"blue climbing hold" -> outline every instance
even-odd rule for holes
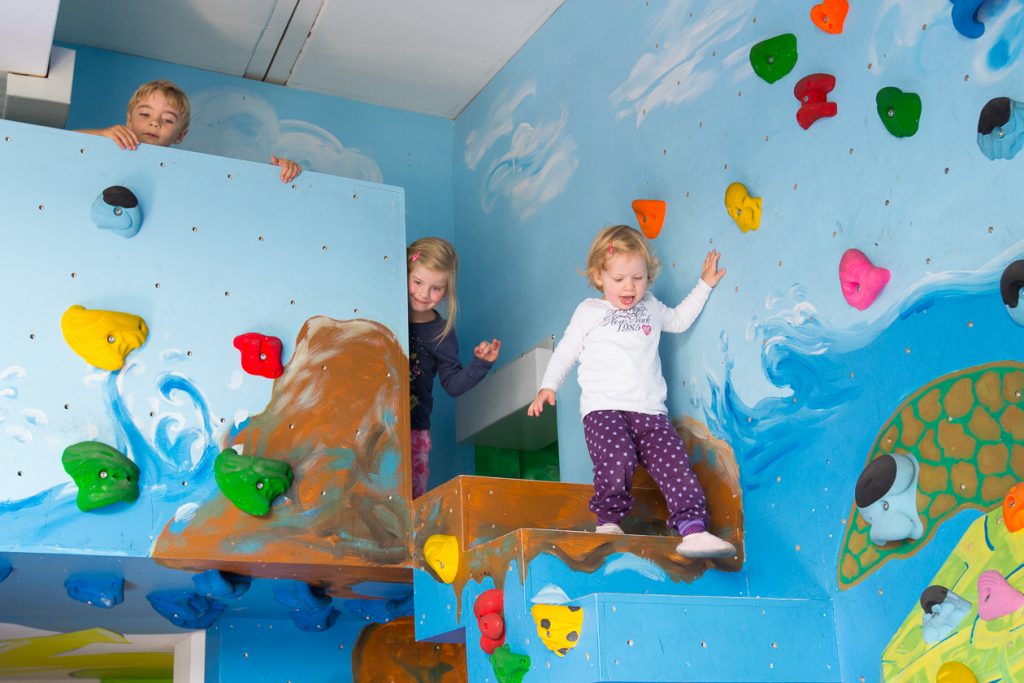
[[[5,558],[0,558],[0,583],[7,579],[10,574],[12,570],[12,566],[10,562]]]
[[[142,227],[142,216],[137,197],[128,188],[121,186],[112,186],[105,189],[95,200],[91,208],[91,220],[98,227],[112,232],[124,238],[134,237]]]
[[[411,589],[407,595],[390,599],[354,599],[346,600],[342,603],[346,609],[354,614],[362,617],[366,620],[376,623],[387,623],[397,618],[413,614],[413,595]]]
[[[303,582],[295,580],[278,580],[272,588],[272,593],[275,600],[284,607],[304,611],[318,611],[331,604],[332,598],[328,596],[323,588],[311,586]]]
[[[245,594],[251,586],[251,577],[225,572],[214,569],[210,569],[192,577],[197,592],[208,597],[221,598],[238,598]]]
[[[205,629],[211,626],[223,612],[226,608],[226,604],[191,591],[177,590],[165,590],[150,593],[147,598],[155,611],[173,624],[182,628],[191,629]]]
[[[1000,292],[1002,300],[1011,318],[1018,324],[1024,326],[1024,301],[1021,301],[1021,293],[1024,288],[1024,260],[1017,260],[1008,265],[1001,276],[1000,285]]]
[[[106,609],[111,608],[123,602],[124,596],[124,577],[114,574],[79,574],[70,576],[64,582],[65,588],[69,597],[85,604]]]
[[[292,620],[296,627],[303,631],[310,632],[321,632],[327,630],[333,626],[340,612],[330,604],[320,609],[314,610],[293,610],[291,616]]]
[[[962,35],[971,39],[976,39],[983,35],[985,28],[983,24],[977,20],[977,12],[985,0],[949,0],[952,4],[952,22],[956,30]]]
[[[990,160],[1003,159],[1012,159],[1024,146],[1024,104],[1005,97],[991,99],[982,109],[979,118],[977,134],[977,141],[980,149]]]

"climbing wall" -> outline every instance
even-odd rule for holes
[[[0,131],[2,245],[8,263],[0,275],[6,323],[0,363],[0,548],[158,557],[185,568],[194,560],[293,561],[300,550],[308,563],[333,563],[347,558],[362,566],[402,564],[404,556],[407,422],[404,287],[404,203],[401,189],[307,172],[286,186],[271,166],[147,146],[125,153],[101,138],[3,122]],[[101,442],[138,467],[138,499],[103,498],[103,487],[120,477],[122,459],[106,472],[84,470],[77,479],[61,460],[66,448],[85,442]],[[138,200],[138,207],[104,204],[100,194],[112,185],[128,188]],[[349,493],[380,502],[371,509],[351,509]],[[97,310],[128,314],[127,318],[104,318]],[[280,340],[280,366],[268,337]],[[232,478],[245,492],[225,493]],[[149,334],[139,336],[139,318]],[[258,489],[253,472],[265,477]]]
[[[742,499],[744,548],[739,597],[822,599],[832,605],[838,654],[842,680],[878,682],[886,648],[972,521],[998,507],[1011,486],[1023,479],[1024,416],[1020,388],[1022,234],[1018,196],[1022,178],[1020,66],[1024,5],[1010,2],[884,2],[731,0],[634,3],[568,1],[456,120],[455,209],[464,280],[489,283],[482,296],[466,302],[463,335],[503,338],[503,352],[514,356],[549,338],[557,343],[579,301],[598,294],[580,277],[589,245],[600,228],[625,222],[646,232],[662,265],[651,292],[667,304],[677,304],[695,284],[706,252],[716,249],[727,272],[691,330],[660,342],[670,419],[689,418],[733,449]],[[558,394],[558,439],[561,479],[586,484],[593,476],[580,422],[578,383],[570,376]],[[875,483],[876,498],[856,503],[859,478],[868,463],[894,451],[915,457],[919,478]],[[762,634],[741,641],[771,644],[763,665],[785,663],[787,626],[766,622]],[[713,570],[686,586],[663,587],[694,594],[722,594]],[[551,677],[578,664],[579,646],[550,662]],[[519,634],[512,649],[537,659],[536,643]],[[578,584],[566,593],[572,605],[595,589]],[[641,647],[646,634],[640,629],[621,638]],[[670,679],[678,662],[666,656],[662,675]],[[894,680],[921,680],[890,667]],[[614,553],[595,565],[619,567]],[[1006,570],[1007,581],[1019,591],[1019,578]],[[1022,619],[1019,611],[994,626]],[[920,634],[923,611],[913,613]]]

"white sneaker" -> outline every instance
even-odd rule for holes
[[[731,557],[736,555],[736,548],[729,542],[705,531],[686,535],[677,546],[675,551],[680,555],[690,558],[708,558]]]
[[[624,532],[618,523],[608,522],[598,525],[595,530],[595,533],[600,534],[619,535],[623,535]]]

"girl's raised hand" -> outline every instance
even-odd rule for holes
[[[532,417],[536,417],[540,416],[543,410],[544,403],[554,406],[556,402],[556,393],[549,389],[541,389],[528,408],[528,415]]]
[[[498,357],[501,345],[500,340],[494,339],[490,342],[483,341],[475,347],[474,352],[475,357],[485,361],[493,363]]]
[[[701,279],[712,288],[715,287],[726,273],[726,269],[719,269],[718,264],[721,254],[715,250],[711,250],[707,255],[703,264]]]

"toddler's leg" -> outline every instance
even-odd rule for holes
[[[419,497],[426,491],[429,478],[429,456],[432,446],[429,430],[411,430],[412,480],[413,498]]]
[[[665,415],[633,414],[640,462],[646,468],[664,495],[669,512],[668,525],[685,533],[704,531],[708,520],[705,495],[692,469],[682,440]]]
[[[590,501],[590,509],[597,517],[599,524],[620,522],[632,509],[633,499],[629,492],[637,462],[636,448],[632,431],[621,411],[603,410],[590,412],[583,418],[585,438],[594,467],[594,495]]]

